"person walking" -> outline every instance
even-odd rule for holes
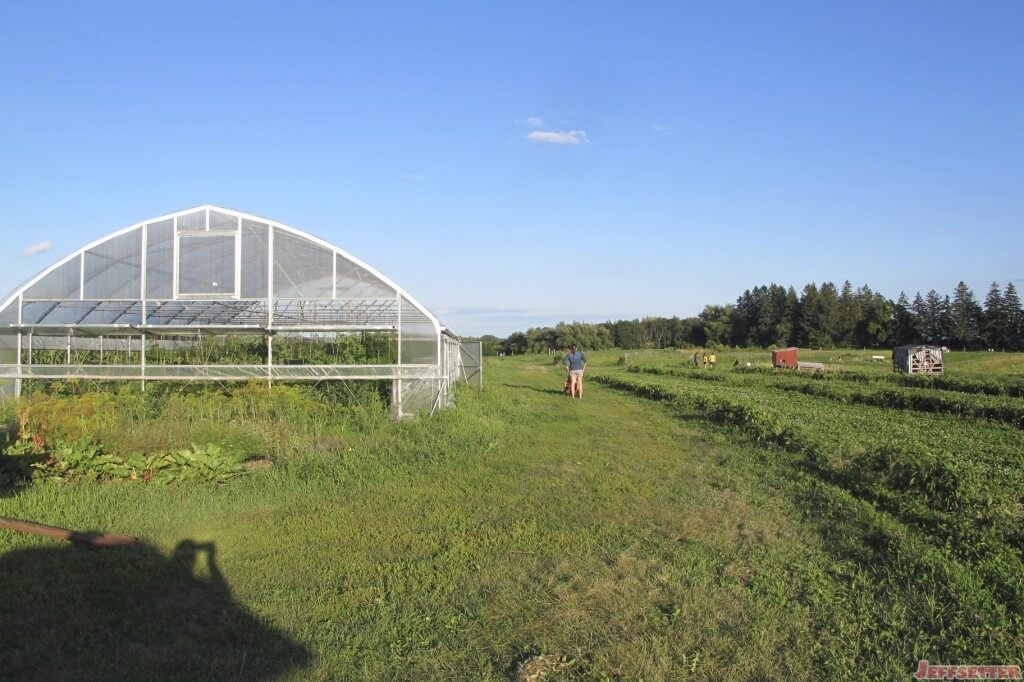
[[[711,369],[714,369],[717,363],[717,357],[713,351],[712,352],[708,358],[708,361],[710,365]]]
[[[563,394],[568,396],[572,396],[572,378],[567,371],[567,373],[563,389]],[[570,347],[568,345],[565,351],[565,356],[563,356],[563,366],[565,363],[565,358],[572,352]]]
[[[570,384],[570,396],[582,399],[583,391],[583,377],[587,362],[585,354],[578,350],[575,345],[570,345],[568,353],[562,362],[566,367],[568,372]]]
[[[699,355],[698,351],[694,350],[692,357],[692,363],[695,369],[699,367]]]
[[[702,365],[703,369],[707,369],[709,361],[708,355],[706,352],[702,354]]]

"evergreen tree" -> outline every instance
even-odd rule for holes
[[[955,289],[952,303],[950,308],[951,338],[951,343],[964,349],[976,348],[980,335],[980,329],[982,310],[969,287],[961,280]]]
[[[860,347],[869,348],[916,343],[952,344],[964,348],[986,347],[1024,351],[1024,311],[1014,284],[1008,283],[1003,294],[997,282],[989,290],[982,308],[969,287],[961,280],[950,297],[931,290],[924,296],[917,292],[912,303],[903,291],[894,302],[865,284],[854,291],[848,281],[838,291],[832,282],[806,284],[799,295],[792,286],[785,288],[777,284],[760,285],[744,291],[733,306],[708,305],[698,317],[652,317],[595,324],[575,322],[529,329],[500,340],[489,336],[487,352],[543,352],[562,349],[571,342],[588,349],[619,348],[627,349],[719,345],[746,346]]]
[[[913,342],[927,341],[925,327],[928,316],[924,299],[919,292],[917,292],[911,306],[914,325],[914,329]]]
[[[854,331],[858,321],[857,300],[850,281],[846,280],[843,285],[837,300],[835,326],[833,338],[836,344],[845,346],[854,345]]]
[[[794,333],[793,346],[809,346],[812,334],[816,332],[816,322],[818,290],[816,284],[810,283],[805,285],[800,294],[796,314],[796,326]]]
[[[892,313],[892,343],[897,346],[912,343],[918,339],[916,322],[910,302],[905,293],[901,291],[897,301],[893,306]]]
[[[927,343],[936,344],[945,344],[949,318],[947,304],[937,291],[932,289],[925,296],[920,314],[920,324],[923,337]],[[918,302],[915,298],[915,307]]]
[[[786,345],[796,345],[800,330],[800,300],[794,288],[791,285],[786,292],[786,306],[788,317],[788,333],[785,341]]]
[[[737,298],[734,313],[731,319],[730,335],[733,342],[738,345],[746,345],[749,341],[751,330],[757,323],[760,304],[760,287],[755,287],[753,291],[745,290],[741,296]]]
[[[1022,308],[1020,299],[1012,282],[1006,285],[1005,293],[1002,299],[1002,309],[1005,327],[1006,350],[1019,351],[1024,350],[1024,312]]]
[[[893,335],[892,312],[893,302],[881,293],[876,292],[873,298],[874,303],[872,315],[877,324],[875,328],[875,342],[867,344],[867,347],[893,346]],[[869,329],[873,328],[869,323]]]
[[[838,292],[833,282],[824,282],[819,289],[819,316],[821,343],[817,344],[822,347],[834,347],[838,341],[837,328],[837,323],[839,315],[838,308]]]
[[[986,347],[993,349],[1002,349],[1006,347],[1006,342],[1004,336],[1006,326],[1004,318],[1004,311],[1002,298],[998,283],[993,282],[985,298],[981,334]]]
[[[943,343],[948,344],[952,334],[952,325],[951,310],[952,304],[948,294],[943,297],[942,308],[940,314],[941,331]]]
[[[828,325],[825,312],[822,304],[820,291],[814,283],[809,283],[803,290],[801,300],[801,318],[799,346],[818,347],[827,346],[831,342],[825,331]]]
[[[792,331],[791,323],[790,304],[787,295],[787,290],[779,285],[772,283],[768,289],[762,311],[762,316],[759,334],[764,341],[763,346],[771,345],[782,346],[786,345]]]

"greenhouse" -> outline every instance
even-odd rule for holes
[[[27,281],[0,303],[0,395],[18,396],[33,383],[71,380],[104,382],[133,381],[144,387],[150,381],[267,381],[373,381],[387,385],[395,418],[448,407],[452,400],[452,383],[461,378],[480,380],[480,358],[426,308],[383,274],[337,247],[304,232],[270,220],[214,206],[203,206],[148,220],[106,236],[78,250]]]

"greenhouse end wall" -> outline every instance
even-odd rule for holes
[[[459,376],[449,346],[459,342],[427,309],[381,273],[337,247],[304,232],[267,219],[217,207],[204,206],[145,221],[91,243],[39,274],[0,303],[0,393],[18,395],[22,382],[35,379],[126,380],[211,380],[220,381],[262,379],[269,381],[392,380],[395,416],[405,416],[450,405],[452,384]],[[395,335],[395,357],[381,364],[347,362],[297,366],[274,359],[275,339],[337,337],[355,334]],[[154,364],[156,351],[178,342],[202,344],[203,338],[223,338],[242,334],[265,338],[265,354],[248,364]],[[131,361],[116,365],[103,361],[115,351],[127,354]]]

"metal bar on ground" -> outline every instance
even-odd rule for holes
[[[0,528],[46,537],[99,547],[106,547],[127,546],[137,544],[139,539],[131,536],[112,534],[100,534],[69,530],[53,526],[4,517],[0,517]]]

